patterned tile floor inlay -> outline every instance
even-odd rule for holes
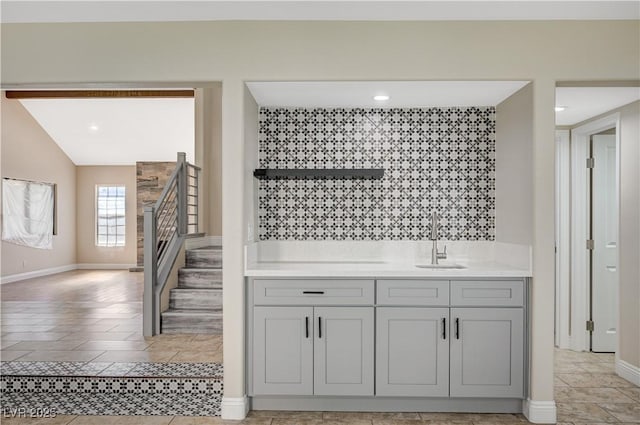
[[[101,363],[69,362],[25,362],[11,361],[0,363],[0,374],[5,375],[59,376],[117,376],[156,377],[222,377],[223,371],[223,364],[215,363],[113,363],[105,362]]]
[[[55,409],[57,414],[70,415],[157,415],[212,416],[219,415],[223,387],[222,376],[222,365],[215,363],[168,364],[164,363],[123,363],[43,362],[1,362],[0,387],[3,409]]]
[[[222,378],[153,378],[121,377],[83,377],[1,376],[0,381],[0,386],[2,393],[83,393],[87,394],[96,393],[118,393],[159,394],[172,393],[193,394],[208,393],[219,394],[222,390]]]
[[[220,416],[220,410],[221,394],[204,393],[200,394],[190,394],[186,396],[182,393],[165,394],[115,393],[107,393],[103,394],[95,393],[88,395],[84,393],[26,393],[15,392],[2,394],[2,401],[3,409],[25,408],[30,409],[54,409],[58,415],[165,415],[196,416]]]

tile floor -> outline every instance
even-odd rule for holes
[[[222,335],[160,335],[149,338],[142,337],[142,304],[143,274],[124,271],[97,271],[81,270],[1,285],[0,360],[29,362],[42,361],[115,363],[126,362],[158,362],[187,363],[222,362]]]
[[[45,278],[32,279],[27,289],[24,282],[2,285],[2,360],[31,361],[46,357],[47,361],[69,359],[76,355],[88,362],[147,362],[154,358],[164,362],[188,362],[221,361],[221,337],[206,335],[170,335],[145,339],[139,334],[140,318],[141,274],[128,272],[76,271]],[[555,379],[559,424],[570,425],[595,424],[640,424],[640,388],[618,377],[614,373],[613,354],[580,353],[558,350],[556,354]],[[261,425],[323,425],[336,424],[369,425],[490,425],[527,424],[523,415],[411,413],[360,413],[255,411],[244,421],[227,421],[214,417],[153,416],[85,416],[59,415],[54,418],[27,418],[11,417],[11,412],[3,411],[0,421],[3,425],[23,424],[124,425],[168,424],[176,425],[234,424]],[[48,302],[54,292],[57,302]]]

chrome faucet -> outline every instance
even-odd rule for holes
[[[432,252],[431,259],[431,265],[438,265],[438,260],[447,258],[447,250],[445,245],[443,252],[439,252],[437,244],[438,242],[438,230],[441,225],[437,223],[440,217],[434,210],[431,215],[431,225],[430,238],[433,242]]]

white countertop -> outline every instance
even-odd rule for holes
[[[396,277],[400,278],[415,277],[531,277],[530,270],[518,268],[508,265],[492,262],[455,262],[464,265],[465,269],[432,269],[420,268],[410,263],[366,261],[349,261],[341,262],[325,261],[264,261],[260,262],[248,263],[245,272],[245,276],[256,277],[366,277],[370,278],[383,277]]]
[[[430,264],[432,243],[404,241],[350,242],[332,241],[263,241],[247,245],[245,249],[245,276],[256,277],[365,277],[369,278],[384,277],[471,277],[532,277],[530,246],[489,242],[440,242],[439,251],[446,244],[448,248],[448,258],[439,262],[443,264],[458,264],[466,267],[461,269],[432,269],[416,267],[416,264]]]

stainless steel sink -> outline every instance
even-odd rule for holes
[[[432,269],[466,269],[466,266],[459,264],[416,264],[415,266],[419,268]]]

